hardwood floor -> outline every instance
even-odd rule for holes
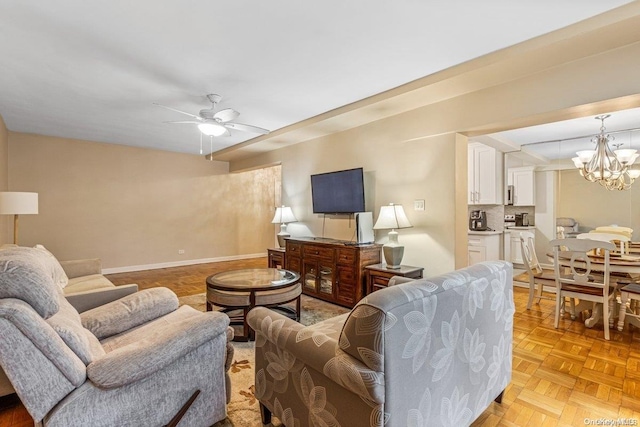
[[[584,426],[588,420],[629,420],[629,425],[640,425],[640,334],[638,330],[620,332],[611,330],[611,341],[605,341],[601,326],[588,330],[580,320],[564,319],[557,330],[553,327],[553,302],[544,300],[529,311],[526,311],[527,289],[516,287],[514,291],[516,310],[514,323],[513,374],[512,381],[505,393],[501,404],[492,404],[472,426]],[[204,292],[204,280],[209,274],[230,269],[264,267],[267,258],[234,261],[129,273],[114,274],[107,277],[117,284],[136,283],[143,289],[159,286],[169,287],[181,297]],[[7,404],[3,409],[0,401],[0,427],[22,427],[34,425],[21,403]]]
[[[106,276],[116,285],[121,285],[134,283],[138,285],[140,290],[156,287],[166,287],[172,290],[179,297],[199,294],[205,292],[205,281],[208,276],[224,271],[236,269],[253,268],[265,268],[267,265],[267,257],[262,257],[243,260],[201,264],[191,266],[167,268],[135,272],[112,274]]]

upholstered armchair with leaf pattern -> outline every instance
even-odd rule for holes
[[[350,313],[307,327],[266,308],[258,307],[249,312],[248,321],[256,333],[255,393],[261,405],[263,423],[269,423],[272,413],[287,427],[317,426],[370,427],[466,426],[473,422],[494,400],[499,401],[511,378],[513,314],[512,264],[498,261],[479,264],[441,276],[398,284],[372,293],[359,302]]]

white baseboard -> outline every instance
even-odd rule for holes
[[[255,254],[238,255],[221,257],[200,259],[179,261],[152,264],[128,266],[121,267],[105,268],[102,271],[103,274],[112,274],[119,273],[140,271],[157,269],[175,267],[208,263],[217,262],[239,260],[266,257],[267,253],[261,253]]]

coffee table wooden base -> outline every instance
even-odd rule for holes
[[[242,326],[243,330],[243,335],[234,335],[234,341],[243,342],[249,341],[254,339],[254,332],[248,325],[246,321],[246,316],[251,309],[257,306],[261,306],[268,307],[280,312],[284,315],[297,321],[300,319],[302,286],[298,283],[288,287],[276,290],[259,292],[260,291],[248,292],[219,291],[208,287],[206,307],[207,311],[213,311],[213,305],[224,308],[221,311],[229,315],[231,321],[231,325]],[[295,300],[295,309],[283,305]]]

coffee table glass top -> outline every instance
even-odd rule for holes
[[[259,268],[257,269],[248,269],[234,270],[218,273],[207,278],[207,284],[217,289],[242,291],[243,290],[263,290],[276,289],[288,286],[297,282],[300,278],[299,274],[288,270],[271,268]]]

